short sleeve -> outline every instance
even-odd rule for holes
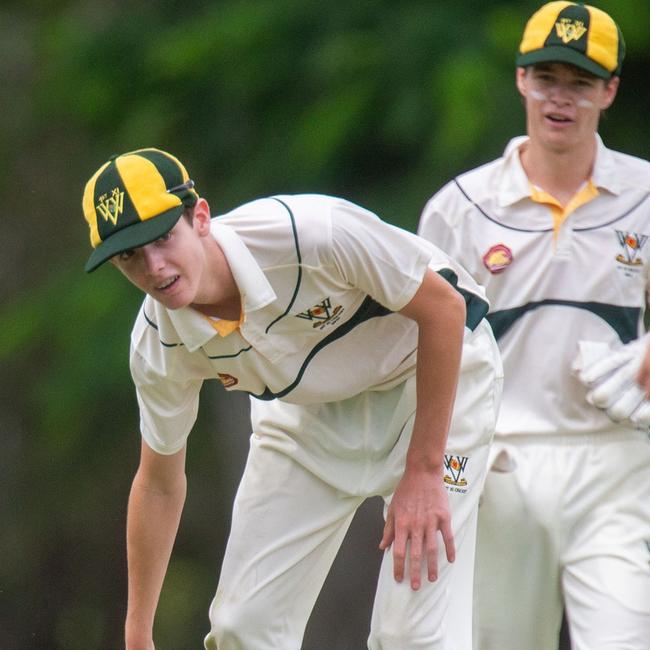
[[[452,184],[448,184],[431,198],[426,205],[421,216],[418,229],[418,234],[448,254],[455,259],[462,259],[463,251],[460,218],[462,212],[457,202],[457,192]]]
[[[398,311],[408,304],[421,284],[427,267],[437,255],[444,259],[440,251],[418,236],[384,222],[372,213],[351,203],[341,202],[332,209],[332,247],[335,263],[348,284],[362,290],[381,304],[393,311]]]
[[[155,372],[137,351],[132,350],[130,366],[140,412],[140,428],[142,437],[149,446],[158,453],[166,455],[174,454],[183,447],[197,417],[200,391],[203,380],[174,381]]]

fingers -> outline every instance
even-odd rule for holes
[[[384,551],[390,547],[394,540],[394,521],[393,517],[389,514],[386,520],[381,541],[380,540],[379,549]]]
[[[635,385],[634,378],[637,371],[636,364],[630,363],[621,367],[606,379],[592,388],[587,394],[587,401],[598,408],[608,409],[626,390]]]
[[[408,534],[400,534],[399,530],[392,540],[393,569],[394,579],[398,582],[402,582],[407,571],[407,561],[410,585],[413,590],[418,590],[421,586],[423,568],[426,568],[427,578],[431,583],[438,579],[438,559],[439,547],[436,527],[431,527],[425,536],[415,531]],[[455,543],[449,520],[440,523],[440,531],[444,544],[447,561],[451,563],[455,561]],[[380,549],[385,550],[391,545],[385,533],[380,544]]]
[[[438,577],[438,550],[437,533],[436,529],[430,529],[427,538],[426,552],[427,558],[427,577],[430,582],[434,582]]]
[[[412,590],[417,590],[421,587],[421,582],[423,543],[422,535],[415,534],[410,537],[409,569],[410,567],[410,582]]]
[[[608,416],[614,421],[620,421],[631,417],[631,416],[645,400],[645,391],[634,383],[625,391],[611,404],[607,410]]]
[[[634,358],[628,351],[614,354],[610,354],[602,358],[591,364],[580,372],[580,379],[588,386],[604,379],[629,362]]]
[[[650,428],[650,402],[646,399],[634,412],[630,417],[630,419],[635,426],[642,429],[646,429]]]
[[[448,562],[453,563],[455,560],[456,555],[454,538],[450,519],[447,519],[442,523],[440,528],[444,543]]]

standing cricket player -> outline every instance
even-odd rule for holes
[[[485,317],[488,307],[480,288],[464,271],[428,242],[387,224],[368,211],[342,199],[317,195],[279,196],[256,200],[212,220],[208,202],[197,194],[184,166],[175,157],[155,149],[143,149],[111,158],[88,181],[82,202],[94,250],[85,269],[90,272],[108,259],[146,295],[132,332],[130,362],[140,410],[141,459],[129,500],[127,530],[129,589],[125,644],[129,650],[152,648],[154,615],[185,498],[185,443],[195,420],[202,380],[217,377],[227,390],[244,390],[252,396],[252,432],[249,457],[235,502],[231,530],[216,594],[210,609],[211,630],[205,641],[206,648],[225,650],[298,650],[315,600],[357,507],[369,496],[381,495],[386,501],[386,522],[379,548],[386,550],[377,588],[369,649],[471,650],[471,596],[477,504],[483,484],[501,389],[501,369],[497,346]]]
[[[503,355],[505,376],[504,398],[479,517],[475,602],[476,650],[556,650],[564,605],[574,650],[648,650],[650,642],[650,444],[647,435],[649,401],[636,380],[650,390],[648,359],[640,376],[638,370],[647,345],[641,340],[650,268],[650,163],[606,148],[597,134],[600,115],[616,99],[625,41],[613,19],[598,8],[563,1],[546,3],[528,20],[516,58],[516,83],[526,109],[527,136],[514,138],[499,159],[455,178],[428,202],[421,218],[420,233],[461,263],[485,289],[492,306],[489,318]]]

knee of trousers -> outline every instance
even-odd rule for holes
[[[211,630],[206,640],[205,646],[210,650],[247,650],[251,648],[273,647],[265,645],[276,635],[273,631],[274,626],[268,618],[269,611],[256,606],[252,603],[230,603],[223,601],[210,612]]]
[[[443,648],[443,636],[441,628],[423,635],[412,635],[408,629],[395,630],[393,626],[385,626],[380,622],[374,620],[373,624],[368,640],[368,646],[369,650],[403,650],[407,648],[414,650],[418,649],[425,650],[437,650]]]

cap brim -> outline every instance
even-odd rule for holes
[[[602,79],[608,80],[612,77],[614,73],[596,63],[583,54],[567,47],[559,46],[550,46],[525,53],[518,53],[516,60],[516,66],[525,67],[540,63],[550,63],[557,62],[570,64],[582,69]]]
[[[180,205],[150,219],[132,225],[113,233],[109,238],[94,249],[85,266],[85,271],[89,273],[93,271],[113,256],[126,250],[140,247],[152,242],[164,235],[175,226],[183,212],[184,206]]]

